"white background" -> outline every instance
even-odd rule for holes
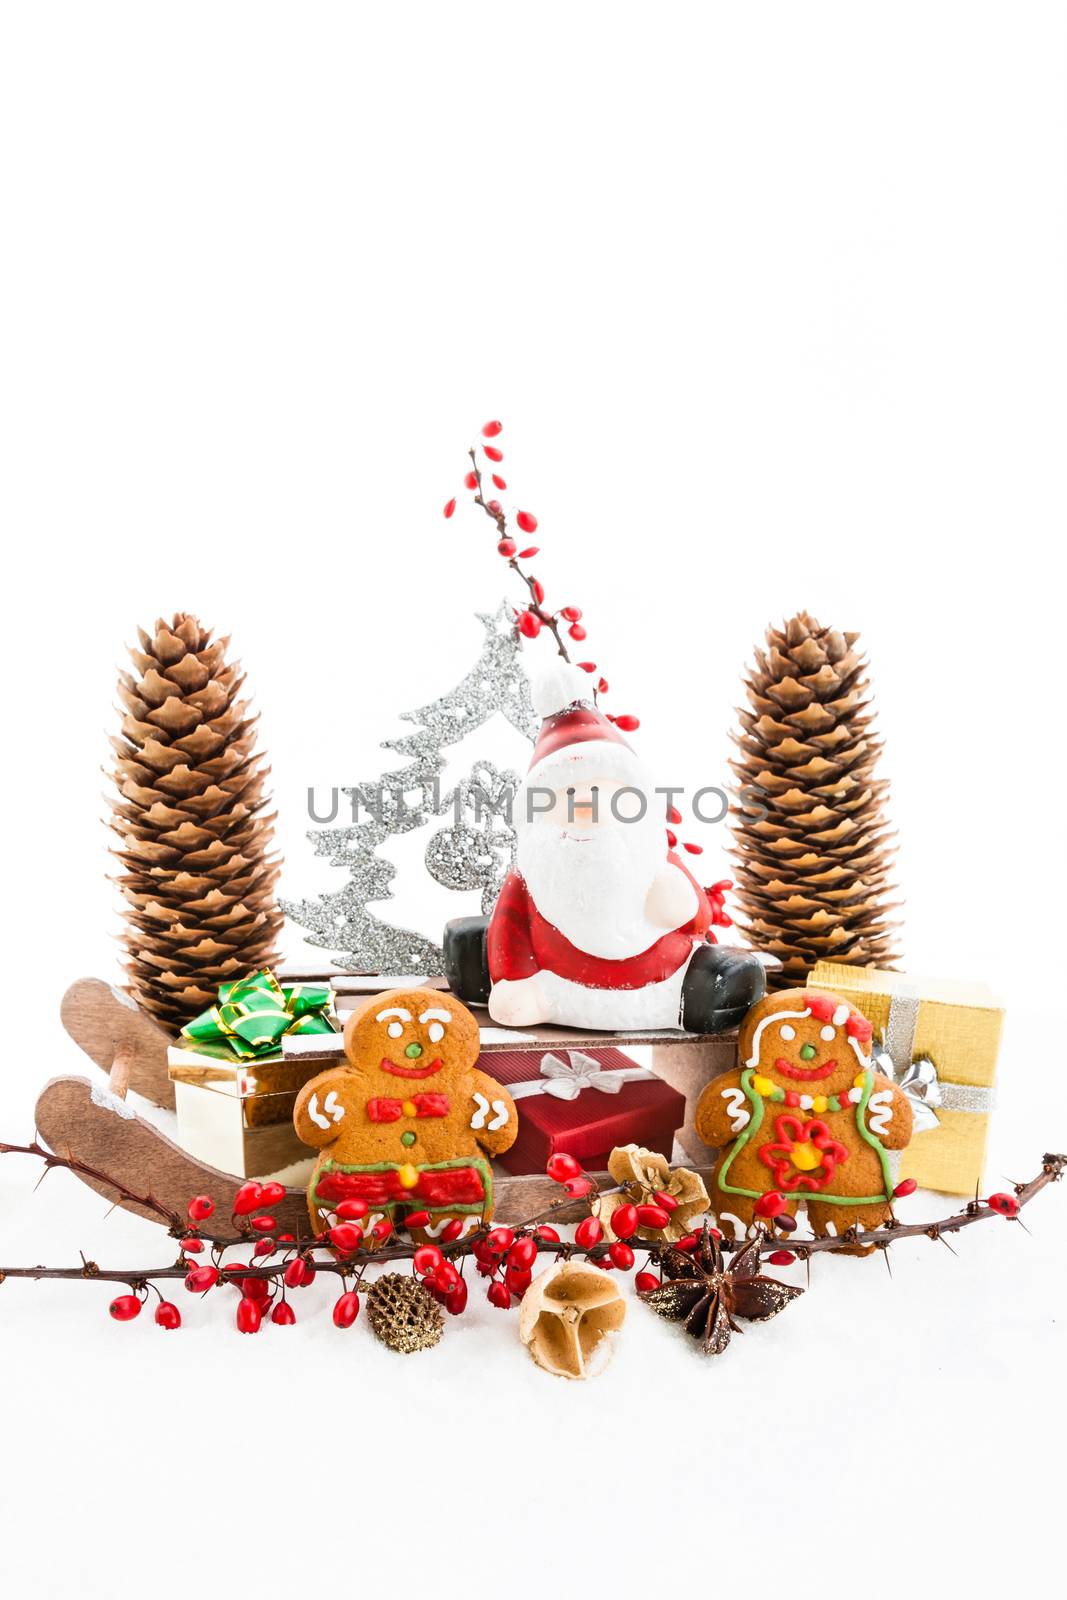
[[[721,782],[742,667],[766,624],[800,607],[863,635],[879,699],[911,970],[991,978],[1010,1004],[989,1186],[1034,1172],[1043,1150],[1067,1148],[1055,991],[1061,986],[1062,570],[1065,329],[1065,12],[1042,4],[769,5],[49,5],[37,0],[0,17],[2,514],[7,543],[5,786],[7,1024],[0,1135],[25,1138],[43,1079],[89,1068],[58,1025],[58,997],[74,976],[117,976],[102,801],[116,670],[138,624],[186,607],[231,634],[263,714],[290,895],[339,885],[304,840],[306,789],[373,776],[402,709],[429,701],[467,670],[505,575],[483,518],[440,516],[480,422],[499,415],[514,504],[536,511],[549,601],[585,607],[590,644],[665,782]],[[610,1372],[585,1387],[549,1380],[525,1359],[510,1320],[482,1305],[431,1354],[401,1365],[361,1328],[337,1335],[321,1301],[306,1326],[240,1340],[211,1298],[178,1336],[108,1323],[103,1289],[8,1283],[0,1292],[0,1571],[12,1596],[291,1592],[328,1585],[407,1592],[618,1588],[655,1560],[649,1592],[913,1590],[935,1576],[967,1596],[1032,1589],[1061,1545],[1055,1455],[1063,1436],[1064,1193],[1051,1192],[1028,1214],[1033,1238],[997,1223],[944,1248],[901,1246],[892,1283],[877,1263],[822,1262],[812,1294],[710,1367],[637,1306]],[[29,1162],[0,1163],[0,1264],[91,1256],[129,1266],[160,1259],[160,1236],[58,1175],[34,1196]],[[726,872],[722,830],[705,830],[710,875]]]

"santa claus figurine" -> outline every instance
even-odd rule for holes
[[[588,675],[562,662],[533,689],[534,708],[543,721],[526,779],[514,799],[516,855],[490,918],[460,918],[447,925],[444,942],[445,966],[453,991],[464,1001],[488,1003],[491,1018],[505,1026],[528,1026],[545,1023],[590,1029],[627,1031],[678,1027],[709,1034],[734,1026],[765,991],[764,966],[752,953],[715,945],[710,900],[669,844],[662,802],[637,754],[591,699]]]

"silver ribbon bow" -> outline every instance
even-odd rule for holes
[[[626,1083],[651,1080],[656,1075],[649,1069],[637,1066],[618,1069],[605,1069],[599,1061],[581,1051],[568,1051],[569,1060],[549,1052],[540,1058],[539,1079],[508,1086],[514,1100],[541,1093],[572,1102],[586,1089],[594,1089],[601,1093],[612,1095],[618,1094]]]
[[[886,1047],[873,1051],[873,1064],[875,1069],[893,1082],[905,1094],[911,1105],[913,1134],[938,1127],[935,1108],[942,1106],[942,1092],[936,1067],[928,1057],[922,1057],[897,1064]]]
[[[993,1094],[989,1088],[941,1082],[935,1063],[928,1057],[914,1055],[914,1044],[919,1012],[920,996],[917,986],[903,983],[891,997],[888,1021],[882,1046],[871,1053],[874,1068],[891,1080],[907,1097],[912,1109],[913,1133],[931,1130],[939,1125],[936,1108],[987,1113],[993,1108]]]

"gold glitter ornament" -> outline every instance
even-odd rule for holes
[[[424,1285],[411,1275],[400,1273],[385,1273],[374,1282],[367,1293],[366,1304],[367,1318],[376,1337],[389,1348],[404,1354],[431,1348],[439,1342],[443,1329],[443,1318],[440,1308]]]

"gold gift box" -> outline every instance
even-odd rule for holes
[[[210,1052],[173,1045],[168,1050],[168,1074],[174,1086],[180,1143],[190,1154],[226,1172],[242,1177],[261,1177],[281,1170],[311,1155],[297,1137],[292,1122],[293,1107],[301,1086],[323,1068],[320,1061],[285,1060],[280,1052],[240,1062],[229,1051]]]
[[[933,1108],[939,1125],[916,1133],[900,1160],[899,1177],[913,1179],[922,1187],[954,1195],[973,1195],[981,1185],[1004,1011],[984,983],[919,978],[885,970],[820,962],[809,973],[810,986],[835,992],[853,1004],[873,1025],[875,1050],[888,1037],[898,1069],[900,1027],[890,1024],[894,1001],[906,1017],[914,1016],[914,1031],[910,1041],[910,1060],[928,1059],[934,1065],[944,1103]]]

